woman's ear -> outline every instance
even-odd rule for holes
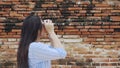
[[[42,37],[43,37],[47,35],[47,32],[45,28],[43,26],[41,32],[40,29],[38,33],[40,33],[38,35]]]
[[[41,32],[43,32],[39,30],[38,32],[38,36],[41,36]]]

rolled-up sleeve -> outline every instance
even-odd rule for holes
[[[42,43],[34,43],[30,45],[30,48],[29,53],[30,51],[32,55],[36,58],[42,60],[49,60],[62,59],[66,57],[67,53],[65,50],[66,49],[60,48],[55,48],[49,45]]]

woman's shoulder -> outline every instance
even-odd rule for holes
[[[30,48],[41,48],[50,46],[50,45],[40,42],[34,42],[30,43],[29,49]]]
[[[41,42],[31,42],[30,45],[42,44],[41,43]]]

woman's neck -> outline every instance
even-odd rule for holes
[[[40,42],[40,37],[36,37],[38,38],[34,41],[36,42]]]

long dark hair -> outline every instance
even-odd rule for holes
[[[32,42],[34,42],[37,38],[39,29],[41,32],[42,28],[42,24],[40,19],[39,16],[35,15],[35,13],[31,13],[30,16],[26,17],[26,18],[23,22],[22,28],[21,37],[18,49],[17,56],[17,67],[20,68],[29,68],[28,55],[29,44]]]

